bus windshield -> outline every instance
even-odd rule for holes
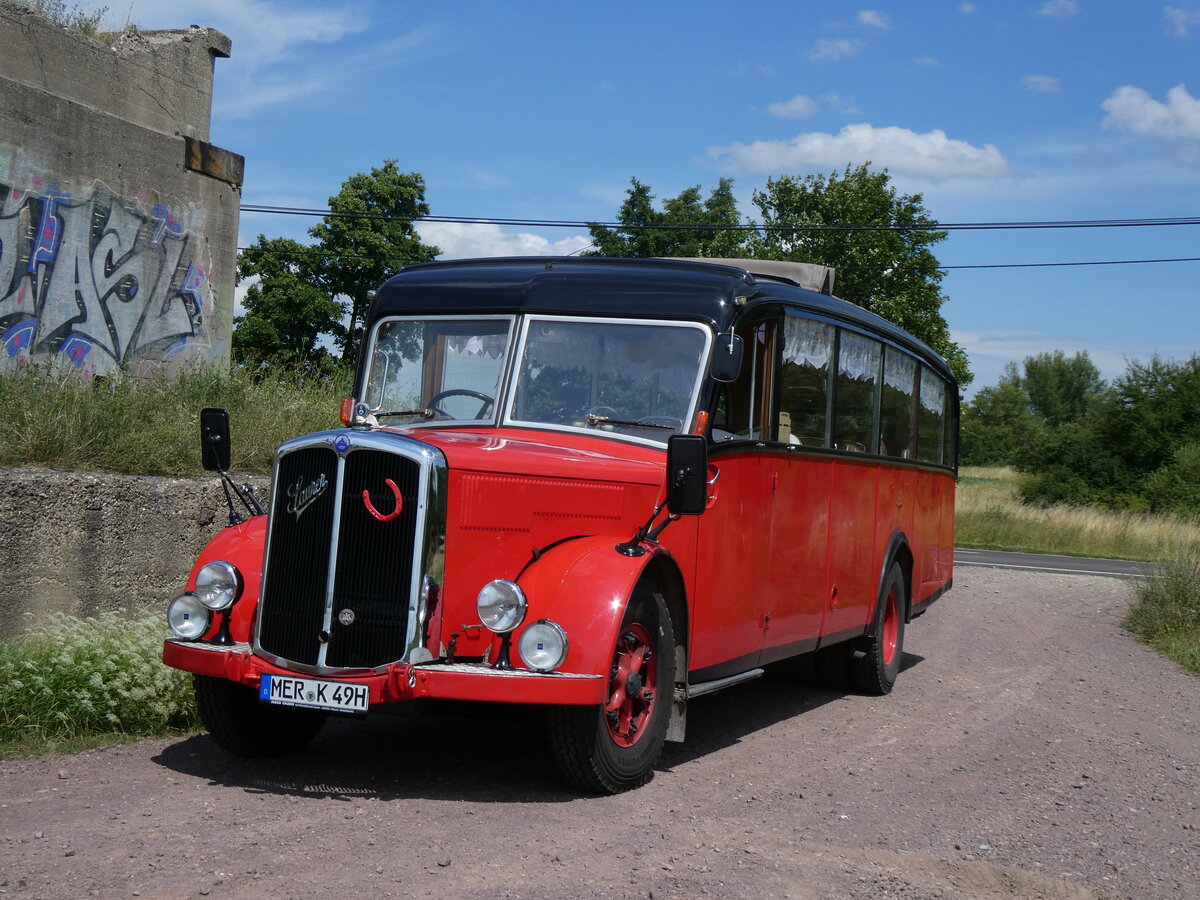
[[[597,430],[663,443],[671,434],[684,431],[692,418],[708,346],[708,331],[700,326],[623,320],[530,318],[508,421],[518,424]]]
[[[363,399],[378,420],[387,420],[388,424],[417,422],[429,420],[493,420],[512,333],[513,317],[480,318],[468,319],[386,320],[376,330]]]

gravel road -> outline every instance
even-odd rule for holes
[[[327,728],[306,753],[280,761],[248,764],[223,754],[207,736],[155,741],[58,758],[0,762],[0,892],[17,897],[269,898],[455,896],[489,898],[645,897],[1150,898],[1200,897],[1200,681],[1138,644],[1118,627],[1129,587],[1113,578],[960,568],[955,589],[907,631],[905,669],[889,698],[870,698],[765,679],[692,702],[687,744],[669,745],[650,785],[618,797],[578,797],[554,782],[533,714],[384,716]]]

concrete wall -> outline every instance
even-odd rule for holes
[[[0,638],[14,634],[58,611],[86,617],[108,609],[165,611],[167,602],[184,589],[184,583],[201,549],[228,521],[225,502],[217,477],[185,479],[57,472],[49,469],[0,469]],[[270,493],[268,478],[253,478],[252,482],[265,505]]]
[[[141,33],[129,30],[110,47],[53,24],[11,0],[0,0],[0,265],[0,370],[25,363],[62,362],[99,375],[119,370],[152,376],[198,360],[226,365],[229,355],[243,158],[208,144],[214,60],[230,54],[230,40],[212,29]]]

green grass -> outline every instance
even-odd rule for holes
[[[162,665],[161,648],[166,629],[162,613],[145,613],[135,616],[110,611],[97,618],[82,619],[59,615],[0,645],[0,757],[69,751],[198,727],[189,674]]]
[[[200,473],[199,410],[206,406],[222,406],[230,409],[233,453],[231,469],[241,473],[270,473],[276,446],[290,437],[339,425],[340,400],[350,392],[349,378],[333,382],[315,379],[302,384],[294,373],[277,371],[253,377],[241,371],[226,375],[211,368],[185,372],[175,379],[144,380],[121,376],[84,380],[73,370],[36,368],[0,377],[0,466],[40,466],[71,471],[108,471],[125,474],[183,476]]]
[[[1011,470],[964,467],[960,472],[956,509],[956,543],[963,547],[1148,561],[1160,561],[1200,551],[1200,521],[1167,515],[1155,515],[1066,505],[1039,507],[1023,504],[1018,497],[1018,475]]]

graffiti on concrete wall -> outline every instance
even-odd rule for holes
[[[138,373],[182,356],[209,355],[211,344],[204,316],[211,313],[211,295],[203,243],[189,230],[185,211],[174,210],[146,195],[122,199],[98,182],[83,192],[64,191],[51,181],[35,177],[24,185],[6,184],[0,178],[0,362],[65,362],[91,374],[104,374],[118,369]]]

